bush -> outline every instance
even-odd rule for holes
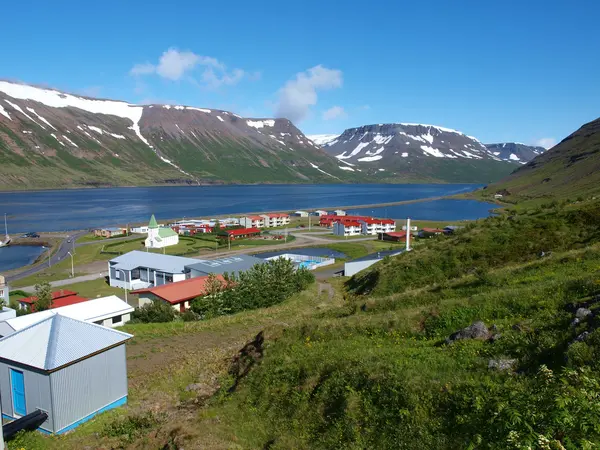
[[[195,299],[192,303],[191,309],[204,319],[231,314],[245,310],[267,307],[280,303],[292,295],[305,289],[314,281],[314,276],[311,272],[304,268],[295,269],[292,262],[284,258],[280,258],[256,265],[246,272],[242,272],[237,276],[226,276],[225,286],[207,287],[207,295]],[[208,282],[206,286],[211,286],[215,283]]]
[[[155,300],[151,303],[143,306],[135,310],[132,314],[132,318],[131,323],[160,323],[171,322],[176,318],[178,314],[172,306],[160,300]]]

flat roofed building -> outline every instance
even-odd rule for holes
[[[108,262],[109,278],[109,284],[114,287],[118,287],[133,290],[185,280],[185,266],[191,264],[196,263],[198,260],[190,258],[146,252],[136,250],[112,259]]]
[[[208,260],[195,260],[195,264],[190,264],[186,266],[186,277],[191,278],[210,275],[208,274],[222,275],[226,273],[231,274],[237,274],[248,270],[258,264],[264,264],[266,260],[247,255],[236,255],[230,257]]]

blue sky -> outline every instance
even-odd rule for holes
[[[55,2],[33,0],[3,4],[1,78],[41,84],[73,92],[137,102],[160,102],[226,109],[245,116],[266,117],[286,115],[307,134],[338,133],[349,127],[375,123],[410,122],[434,124],[461,130],[486,142],[512,141],[547,144],[563,138],[583,124],[600,116],[600,38],[597,33],[600,1],[507,0],[497,1],[461,0],[354,2],[304,0],[295,3],[269,0],[214,2],[180,0],[175,2],[106,0],[97,4],[68,0]]]

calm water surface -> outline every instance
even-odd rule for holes
[[[402,201],[443,196],[472,191],[481,185],[465,184],[441,185],[437,184],[405,185],[280,185],[152,187],[70,190],[5,193],[0,193],[0,216],[6,211],[9,222],[9,231],[11,235],[32,231],[57,231],[83,229],[147,221],[152,213],[160,220],[267,211],[309,209]],[[458,202],[430,202],[407,205],[398,211],[388,208],[388,216],[402,218],[410,211],[411,216],[421,219],[443,220],[473,219],[488,216],[488,205],[476,202]]]
[[[41,246],[9,246],[5,247],[0,247],[0,271],[7,271],[31,264],[36,260],[38,256],[42,254],[45,249]]]
[[[388,218],[399,219],[403,219],[409,217],[421,220],[458,221],[461,220],[474,220],[485,217],[490,216],[490,210],[498,207],[497,205],[473,200],[443,199],[409,204],[375,208],[351,209],[350,212],[357,215],[365,215]]]

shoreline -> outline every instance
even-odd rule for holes
[[[426,180],[416,181],[405,180],[400,182],[363,183],[345,182],[319,183],[304,183],[300,182],[296,183],[291,182],[287,183],[271,183],[267,182],[247,183],[224,182],[204,183],[159,184],[139,185],[123,185],[83,186],[53,187],[45,188],[35,187],[12,190],[4,190],[0,189],[0,194],[27,193],[35,193],[59,191],[84,190],[105,189],[130,189],[141,188],[188,187],[229,187],[233,186],[237,187],[250,186],[299,186],[358,185],[442,185],[462,184],[471,185],[483,185],[483,183],[459,182],[427,182]]]

